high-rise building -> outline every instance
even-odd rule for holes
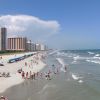
[[[0,51],[5,51],[6,49],[6,41],[7,29],[5,28],[0,28]]]
[[[41,44],[41,50],[45,50],[45,45]]]
[[[12,38],[8,38],[7,42],[8,44],[7,50],[11,50],[20,51],[26,51],[27,49],[27,38],[25,37],[14,37]]]
[[[28,41],[27,44],[27,51],[35,51],[35,44],[30,41]]]
[[[41,49],[41,45],[37,43],[36,45],[35,43],[35,47],[36,51],[40,51]]]

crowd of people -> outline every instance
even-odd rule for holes
[[[42,79],[43,73],[41,72],[42,73],[36,72],[33,71],[34,67],[34,66],[39,64],[39,60],[42,59],[40,58],[44,56],[39,56],[38,54],[34,56],[33,57],[30,61],[26,62],[25,61],[24,68],[19,69],[18,71],[17,71],[20,75],[21,73],[22,79],[35,79],[40,76]],[[23,69],[28,68],[28,71]]]
[[[0,71],[0,77],[10,77],[10,72],[3,72],[1,73]]]
[[[35,79],[39,79],[39,78],[42,79],[44,78],[48,80],[51,80],[51,75],[53,75],[53,74],[58,74],[60,71],[59,67],[56,67],[53,64],[52,69],[50,69],[48,68],[48,70],[46,72],[34,72],[34,71],[30,71],[29,72],[27,71],[27,72],[24,71],[21,69],[18,70],[18,73],[20,73],[22,77],[22,79],[34,79],[35,80]],[[64,70],[67,71],[67,66],[64,67]],[[25,62],[25,64],[27,66],[27,63]],[[55,67],[55,68],[54,67]]]
[[[0,100],[8,100],[8,98],[3,96],[2,97],[1,95]]]

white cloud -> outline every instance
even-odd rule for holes
[[[33,40],[39,40],[41,41],[43,39],[56,33],[59,32],[60,26],[60,25],[57,21],[53,20],[52,22],[52,20],[48,20],[47,22],[47,20],[43,20],[37,17],[26,15],[2,15],[4,16],[0,16],[0,27],[7,27],[8,31],[7,29],[8,33],[8,36],[16,36],[14,35],[21,36],[25,36]]]

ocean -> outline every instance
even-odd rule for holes
[[[48,51],[47,56],[45,60],[42,60],[47,64],[46,67],[40,72],[46,73],[49,71],[51,71],[52,72],[51,76],[51,80],[48,80],[44,78],[42,79],[40,78],[36,80],[27,80],[23,83],[21,84],[10,88],[5,92],[1,94],[0,95],[4,95],[8,97],[9,99],[10,100],[100,100],[100,50],[59,50],[55,50],[57,51],[49,52]],[[65,65],[67,68],[67,70],[65,70]],[[58,72],[54,73],[52,73],[56,71],[58,70]]]

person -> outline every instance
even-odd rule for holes
[[[57,73],[59,73],[58,67],[57,69]]]
[[[2,97],[1,95],[0,100],[9,100],[3,96]]]
[[[3,71],[2,76],[5,77],[6,73],[4,72]]]
[[[30,79],[32,74],[30,70]]]
[[[65,71],[67,71],[67,66],[65,66]]]
[[[47,78],[48,76],[48,80],[52,79],[50,77],[50,73],[48,73]]]
[[[31,74],[30,79],[32,79],[33,81],[34,78],[33,74]]]
[[[52,65],[52,69],[55,75],[55,68],[56,68],[54,64]]]
[[[43,77],[43,73],[41,71],[40,76],[42,79]]]
[[[22,72],[22,68],[17,71],[19,73],[21,73]]]
[[[2,73],[0,71],[0,77],[2,77]]]
[[[1,59],[2,59],[2,55],[0,58]]]
[[[8,72],[6,75],[6,77],[10,77],[10,73]]]
[[[22,72],[22,78],[24,79],[25,78],[25,74],[23,70]]]
[[[51,71],[49,68],[49,73],[50,75]]]
[[[38,71],[37,74],[37,78],[39,74],[39,73]]]
[[[33,78],[36,79],[35,76],[36,76],[34,72],[33,74]]]
[[[27,66],[27,62],[25,62],[25,66]]]
[[[46,75],[45,76],[47,80],[48,80],[52,79],[50,77],[50,73],[46,73]]]
[[[26,72],[26,79],[28,79],[28,72]]]

